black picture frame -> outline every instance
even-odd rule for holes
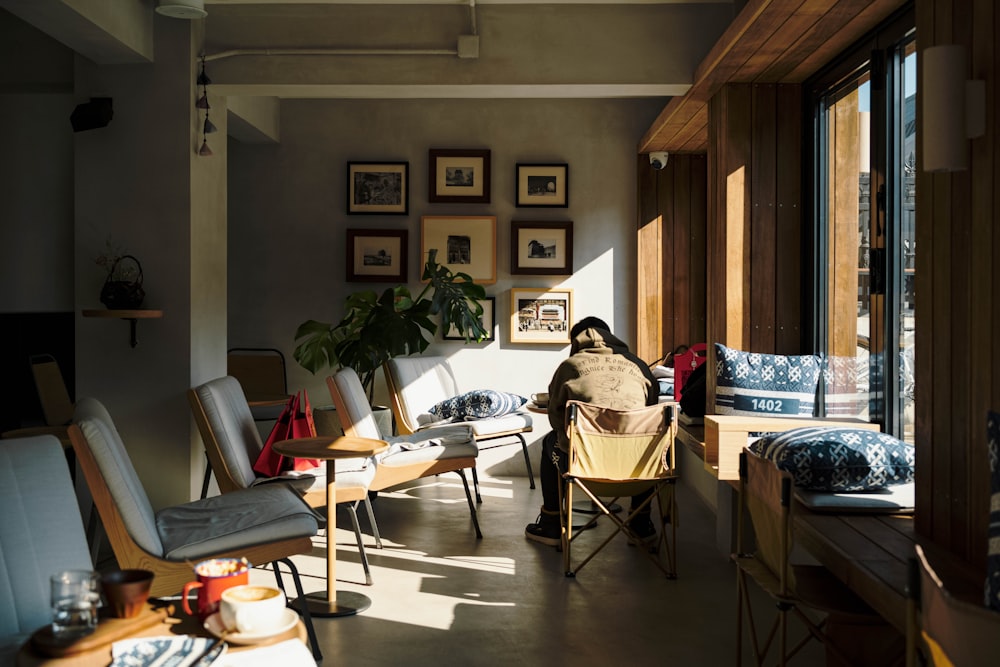
[[[348,229],[346,239],[346,281],[351,282],[407,282],[408,230],[366,229]]]
[[[491,151],[487,149],[474,150],[456,149],[429,149],[429,191],[428,198],[431,203],[490,203],[491,193]]]
[[[347,163],[347,214],[387,215],[408,215],[409,189],[409,162],[359,162],[353,161]]]
[[[571,275],[573,271],[573,225],[572,221],[550,222],[512,221],[510,235],[510,274],[515,275]]]
[[[537,164],[517,163],[515,179],[516,187],[516,206],[527,208],[565,208],[569,206],[568,167],[567,163],[545,164]]]

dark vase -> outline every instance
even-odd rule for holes
[[[109,309],[136,309],[140,307],[144,299],[145,294],[142,285],[142,271],[141,266],[136,258],[130,255],[124,255],[115,261],[101,290],[100,301]],[[111,280],[120,261],[130,260],[137,266],[137,278],[131,281],[117,280]]]

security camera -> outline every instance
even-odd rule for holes
[[[669,153],[666,151],[659,151],[655,152],[650,152],[649,157],[650,163],[653,169],[658,170],[664,169],[668,161]]]

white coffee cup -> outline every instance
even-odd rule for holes
[[[284,593],[279,589],[273,587],[254,585],[241,585],[224,590],[221,595],[219,610],[222,624],[228,632],[238,632],[242,634],[262,635],[279,629],[285,617],[286,602]]]

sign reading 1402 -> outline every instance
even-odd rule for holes
[[[783,409],[783,401],[780,399],[756,399],[751,399],[754,411],[782,413]]]

